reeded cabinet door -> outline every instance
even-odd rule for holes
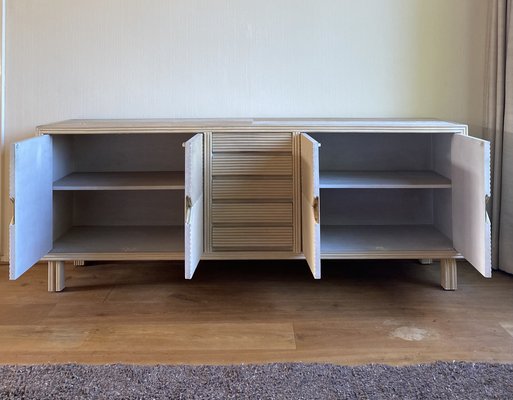
[[[14,203],[14,216],[10,226],[10,279],[16,279],[28,270],[51,250],[53,243],[52,234],[53,226],[52,189],[52,138],[48,134],[13,144],[11,151],[10,186],[10,196]]]
[[[185,279],[191,279],[197,267],[203,252],[203,147],[203,134],[198,134],[184,143],[185,151]]]
[[[319,196],[320,192],[319,186],[319,143],[306,134],[301,134],[301,184],[302,206],[302,245],[304,254],[315,279],[320,279],[321,275],[320,244],[320,200]]]
[[[451,151],[452,169],[452,197],[453,241],[455,249],[460,253],[485,277],[491,277],[491,225],[486,210],[486,197],[490,195],[490,142],[463,135],[454,135],[452,139]]]

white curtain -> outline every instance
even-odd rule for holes
[[[493,176],[492,183],[493,187],[490,207],[492,215],[492,253],[494,266],[509,273],[513,273],[513,34],[512,17],[513,0],[492,0],[488,46],[488,80],[486,112],[486,136],[492,143]]]

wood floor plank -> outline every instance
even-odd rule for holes
[[[255,350],[291,350],[296,348],[292,323],[220,323],[178,324],[170,322],[161,324],[124,323],[115,325],[107,324],[42,325],[38,326],[0,326],[0,352],[30,350],[34,352],[63,349],[88,352],[107,351],[120,353],[125,351],[142,353],[150,349],[154,352],[182,350],[198,351],[211,350],[236,351]]]
[[[513,321],[511,322],[500,322],[500,327],[501,325],[512,338],[513,336]]]
[[[32,325],[41,323],[49,314],[55,306],[55,304],[22,304],[20,305],[12,304],[8,306],[4,305],[0,307],[0,325]]]
[[[183,280],[183,264],[174,262],[126,263],[97,263],[82,268],[66,265],[67,287],[63,293],[48,293],[46,286],[46,264],[38,265],[17,281],[7,281],[7,267],[0,264],[0,363],[40,363],[51,362],[171,364],[216,364],[282,362],[288,361],[357,364],[376,362],[402,364],[449,360],[513,362],[513,322],[513,277],[499,272],[494,273],[493,279],[484,279],[467,263],[459,263],[459,290],[445,293],[439,286],[439,266],[435,264],[426,266],[413,261],[332,261],[323,263],[323,280],[313,281],[305,262],[240,261],[236,262],[213,261],[201,263],[192,281]]]

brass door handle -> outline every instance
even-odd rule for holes
[[[485,222],[489,224],[491,223],[490,220],[490,213],[492,210],[492,201],[491,196],[487,195],[485,195]]]
[[[15,225],[15,199],[11,197],[9,199],[12,205],[12,216],[11,220],[10,225]]]
[[[314,215],[314,219],[316,223],[319,223],[320,218],[319,201],[319,196],[315,196],[313,200],[313,206],[312,204]]]
[[[186,196],[185,203],[185,220],[186,224],[190,224],[192,207],[192,200],[190,196]]]

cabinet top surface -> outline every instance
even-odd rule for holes
[[[231,131],[290,131],[313,132],[393,132],[397,131],[418,132],[444,132],[467,133],[467,125],[433,119],[354,119],[332,118],[233,118],[229,119],[215,118],[213,119],[76,119],[38,126],[37,131],[41,134],[76,133],[127,133],[180,132]]]

